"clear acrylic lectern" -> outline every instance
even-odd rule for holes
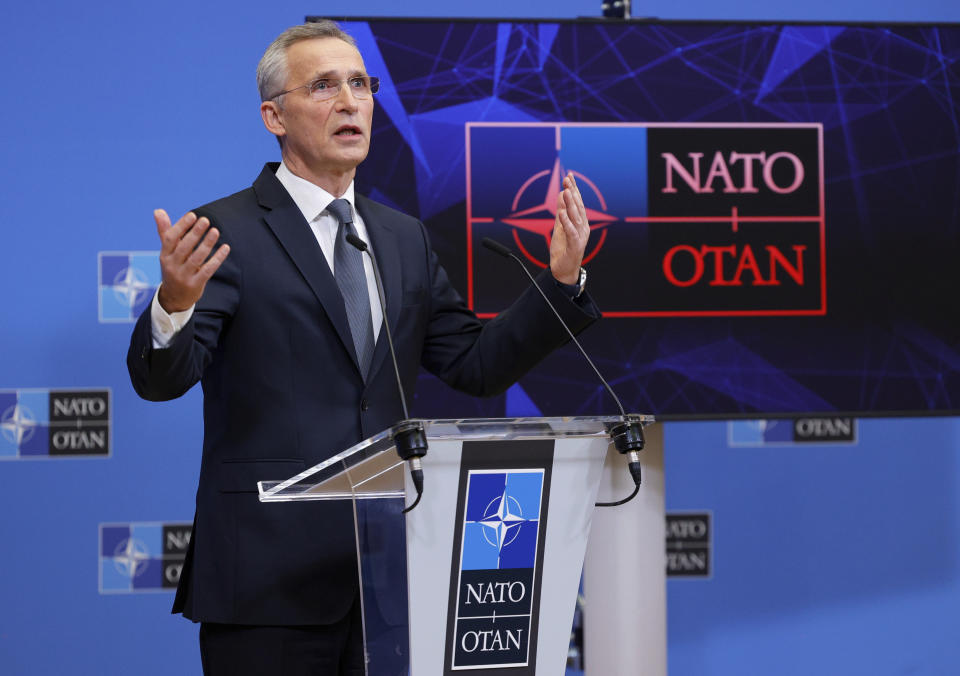
[[[260,481],[260,501],[352,499],[354,509],[368,676],[437,676],[443,674],[510,674],[563,674],[583,560],[601,473],[611,445],[609,431],[626,420],[620,416],[600,417],[422,420],[430,447],[423,461],[424,489],[421,503],[405,516],[401,510],[416,497],[405,464],[396,453],[394,436],[402,426],[392,427],[285,481]],[[645,425],[654,422],[651,416],[631,415],[627,420]]]

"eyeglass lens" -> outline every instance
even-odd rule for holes
[[[379,79],[375,77],[355,77],[344,81],[325,79],[319,79],[310,84],[309,89],[310,94],[314,99],[323,100],[335,97],[339,94],[342,86],[348,86],[353,95],[358,98],[366,98],[379,90]]]

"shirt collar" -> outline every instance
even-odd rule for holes
[[[324,189],[294,174],[293,174],[282,161],[276,173],[276,177],[288,192],[308,223],[313,222],[322,211],[336,198]],[[341,198],[347,200],[355,212],[354,191],[354,183],[352,179]]]

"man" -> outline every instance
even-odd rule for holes
[[[164,400],[180,396],[199,380],[203,385],[205,431],[193,534],[173,608],[201,624],[201,652],[205,674],[363,674],[358,590],[350,503],[260,504],[255,493],[257,480],[286,478],[385,428],[403,417],[385,340],[378,340],[382,321],[390,321],[405,388],[412,391],[420,364],[457,389],[486,396],[503,390],[565,339],[561,327],[535,292],[528,291],[497,318],[483,326],[450,285],[419,221],[353,193],[353,175],[369,149],[374,94],[377,88],[351,38],[330,21],[288,28],[267,50],[258,68],[262,122],[280,141],[283,163],[266,165],[252,187],[187,214],[173,224],[162,209],[155,214],[161,245],[162,283],[152,304],[135,326],[127,362],[134,388],[144,399]],[[578,284],[589,227],[576,183],[568,175],[560,195],[548,269],[539,279],[570,325],[579,330],[599,315]],[[353,230],[376,251],[385,282],[386,308],[378,302],[369,261],[342,239]]]

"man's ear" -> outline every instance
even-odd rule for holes
[[[282,118],[282,112],[280,107],[275,101],[271,100],[262,102],[260,108],[261,115],[265,126],[271,133],[278,137],[284,136],[286,134]]]

